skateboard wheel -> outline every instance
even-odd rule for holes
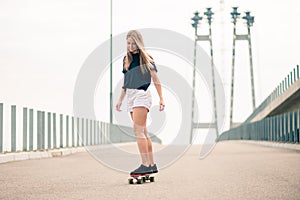
[[[142,177],[142,181],[145,182],[146,182],[146,177]]]
[[[155,177],[151,177],[149,178],[150,182],[155,182]]]
[[[143,182],[143,180],[141,179],[137,179],[137,184],[142,184]]]
[[[133,184],[133,182],[134,184],[133,179],[128,179],[128,183],[131,184]]]

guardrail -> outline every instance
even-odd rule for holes
[[[257,140],[278,142],[295,143],[299,144],[300,115],[300,110],[296,110],[298,111],[290,112],[286,113],[266,118],[262,120],[251,123],[244,123],[237,127],[229,130],[223,133],[218,139],[218,141],[229,140]]]
[[[108,123],[98,121],[84,118],[72,117],[74,116],[60,114],[49,112],[31,109],[25,107],[18,109],[16,105],[12,105],[10,107],[5,107],[3,103],[0,103],[0,153],[23,151],[45,150],[52,149],[70,147],[75,147],[91,145],[105,144],[109,142],[110,136],[110,124]],[[6,116],[10,114],[10,118]]]
[[[245,122],[249,122],[259,113],[271,103],[285,91],[295,82],[299,79],[300,79],[300,72],[299,65],[297,65],[281,82],[266,99],[262,102],[246,120]]]

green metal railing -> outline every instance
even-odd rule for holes
[[[21,109],[14,105],[7,108],[10,112],[4,112],[5,108],[3,103],[0,103],[0,153],[9,152],[25,151],[44,150],[60,148],[77,147],[91,145],[96,145],[109,143],[110,131],[110,125],[111,124],[90,119],[74,117],[72,116],[37,110],[26,108]],[[6,121],[8,116],[5,116],[5,113],[10,113],[10,122]]]
[[[297,65],[282,81],[273,91],[254,111],[247,119],[245,122],[249,122],[259,113],[265,108],[269,105],[276,99],[284,92],[293,84],[300,79],[300,72],[299,65]]]
[[[251,120],[271,103],[276,99],[285,91],[289,88],[297,81],[300,79],[300,74],[299,65],[297,65],[284,79],[266,99],[261,103],[259,107],[255,109],[253,113],[249,116],[247,120],[239,126],[222,133],[222,135],[217,139],[218,141],[227,140],[260,140],[280,142],[297,143],[299,144],[299,138],[300,116],[300,110],[285,113],[266,118],[262,120],[251,123]]]
[[[298,111],[290,112],[286,113],[266,118],[262,120],[251,123],[244,123],[237,127],[223,133],[218,139],[218,141],[229,140],[254,140],[269,141],[291,143],[295,143],[299,144],[300,115],[300,110],[296,110]]]

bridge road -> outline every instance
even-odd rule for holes
[[[245,200],[264,199],[277,199],[300,200],[300,155],[299,151],[274,148],[242,143],[237,141],[219,142],[212,153],[205,159],[199,161],[199,154],[200,146],[192,146],[185,155],[172,165],[160,171],[155,183],[147,183],[140,185],[128,185],[127,181],[128,175],[111,169],[102,165],[86,152],[60,157],[44,159],[20,161],[0,164],[0,199],[119,199],[223,199],[241,199]],[[135,145],[130,145],[126,148],[136,149]]]

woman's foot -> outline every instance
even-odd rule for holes
[[[152,173],[158,173],[158,169],[156,164],[152,165],[150,165],[150,167],[152,171]]]
[[[144,166],[146,165],[141,164],[140,167],[130,173],[130,175],[140,175],[149,174],[153,173],[152,167],[148,166],[150,167]]]

